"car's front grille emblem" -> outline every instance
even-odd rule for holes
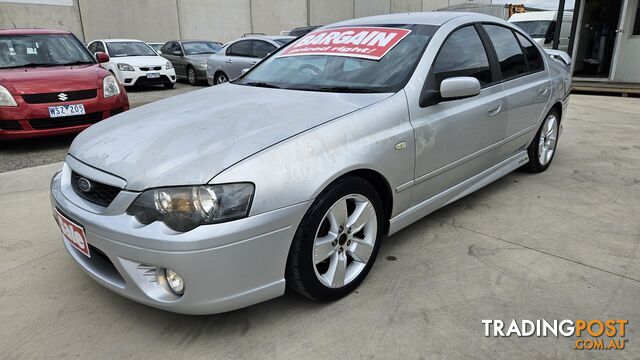
[[[57,95],[58,99],[61,101],[66,101],[68,99],[68,95],[64,93],[61,93]]]
[[[79,178],[77,181],[78,190],[79,188],[81,191],[86,193],[91,191],[92,190],[92,186],[91,182],[87,179],[83,177]]]

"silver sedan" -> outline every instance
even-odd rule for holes
[[[293,40],[293,37],[283,36],[247,36],[224,45],[222,49],[208,58],[206,72],[209,85],[218,85],[239,77],[242,73],[256,64],[265,57],[279,48]]]
[[[229,311],[283,295],[286,286],[313,300],[330,301],[344,297],[360,285],[373,266],[381,241],[419,219],[517,169],[540,173],[549,167],[555,155],[568,100],[570,77],[568,56],[561,52],[545,53],[526,33],[497,18],[475,14],[437,12],[389,15],[351,20],[319,28],[277,51],[235,81],[166,99],[114,116],[87,129],[74,140],[62,169],[51,181],[51,199],[66,249],[78,265],[101,285],[136,301],[174,312],[200,314]]]

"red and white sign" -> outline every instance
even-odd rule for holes
[[[278,57],[310,55],[327,55],[353,57],[375,60],[379,60],[386,55],[389,51],[409,34],[411,30],[399,28],[375,27],[345,27],[313,31],[298,40],[279,54]]]
[[[79,251],[86,256],[90,258],[90,255],[87,241],[86,240],[84,229],[80,226],[76,224],[72,221],[68,219],[64,216],[56,209],[55,210],[56,219],[61,230],[62,231],[63,239],[67,241],[75,248]]]

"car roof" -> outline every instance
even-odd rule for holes
[[[90,42],[97,41],[101,41],[109,43],[110,42],[143,42],[144,44],[144,41],[135,39],[97,39]]]
[[[61,35],[66,35],[71,34],[71,32],[63,30],[48,29],[30,28],[16,28],[12,29],[0,29],[0,35],[56,35],[54,34]]]
[[[495,17],[478,13],[462,12],[453,12],[439,11],[437,12],[426,12],[404,13],[391,14],[366,17],[348,20],[335,23],[325,26],[327,28],[331,28],[339,26],[353,26],[370,25],[374,24],[378,25],[397,24],[412,24],[433,25],[440,26],[447,22],[457,18],[465,17],[469,17],[476,21],[493,20],[500,20]]]

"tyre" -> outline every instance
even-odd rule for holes
[[[229,80],[227,75],[223,72],[219,72],[215,74],[214,79],[214,85],[216,85],[228,82]]]
[[[285,275],[288,285],[294,290],[305,296],[317,301],[331,301],[339,299],[353,291],[365,278],[373,265],[379,249],[384,227],[384,214],[380,197],[372,185],[359,177],[346,177],[339,180],[319,195],[300,223],[290,248]]]
[[[537,173],[545,171],[550,165],[555,154],[558,140],[560,116],[556,109],[552,109],[545,118],[533,141],[530,145],[528,149],[529,162],[523,166],[523,169],[530,172]]]
[[[163,85],[165,89],[173,89],[175,87],[175,83],[170,82],[168,83],[164,83]]]
[[[198,84],[198,81],[196,73],[194,68],[190,66],[190,67],[187,68],[187,79],[190,85],[194,86]]]

